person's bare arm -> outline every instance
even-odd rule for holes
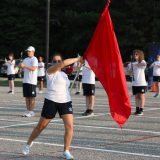
[[[28,66],[23,63],[22,62],[19,66],[22,68],[25,68],[31,71],[35,71],[38,67],[39,66]]]
[[[55,65],[50,67],[47,71],[48,74],[51,75],[49,74],[53,74],[58,71],[59,71],[63,68],[76,62],[78,62],[82,63],[83,59],[83,57],[76,57],[78,58],[73,58],[67,59],[63,61],[60,63],[55,64]]]

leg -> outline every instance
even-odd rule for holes
[[[12,91],[11,80],[8,81],[10,91]]]
[[[43,81],[40,81],[40,89],[42,92],[43,88]]]
[[[86,96],[86,109],[90,109],[90,96]]]
[[[145,100],[145,94],[140,94],[140,108],[144,108]]]
[[[41,117],[37,125],[32,132],[27,142],[27,145],[30,145],[32,142],[34,140],[39,136],[42,131],[46,128],[48,124],[51,120],[52,119],[47,119],[43,117]]]
[[[64,142],[64,151],[71,149],[70,148],[71,143],[73,135],[73,115],[71,114],[64,114],[66,115],[62,115],[62,117],[64,124],[65,129]]]
[[[30,105],[30,98],[28,97],[26,97],[26,106],[28,111],[29,111]]]
[[[30,97],[29,100],[29,111],[32,111],[35,107],[35,97]]]
[[[160,82],[157,82],[157,93],[160,94]]]
[[[14,91],[14,80],[12,80],[10,81],[11,85],[11,91]]]
[[[95,97],[96,96],[92,95],[90,97],[90,109],[93,110],[94,110],[94,103]]]

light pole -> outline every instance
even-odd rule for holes
[[[49,57],[49,50],[50,36],[49,37],[50,33],[49,35],[50,31],[50,0],[47,0],[47,5],[46,9],[47,7],[46,12],[46,69],[48,67]]]

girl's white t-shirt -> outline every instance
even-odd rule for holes
[[[29,69],[24,68],[24,72],[23,83],[27,83],[35,85],[37,85],[37,69],[33,71],[27,70]],[[29,57],[24,59],[23,62],[24,64],[31,67],[31,66],[35,66],[38,67],[38,61],[36,57],[34,55],[33,57]]]
[[[153,76],[160,76],[160,61],[156,61],[152,63],[151,66],[152,68],[153,66]]]
[[[82,83],[93,84],[95,84],[95,74],[94,73],[91,69],[87,61],[85,59],[85,63],[82,69]]]
[[[7,75],[14,74],[15,74],[15,69],[14,68],[15,64],[15,60],[11,60],[13,61],[8,61],[4,64],[7,66]]]
[[[132,77],[132,86],[147,86],[147,83],[145,77],[145,70],[146,66],[139,66],[135,65],[140,63],[139,62],[135,61],[137,62],[132,62],[132,66],[131,65],[130,63],[128,66],[128,68],[131,69],[131,67],[133,67],[133,71],[134,79]],[[145,63],[146,64],[145,60],[142,60],[141,63]]]
[[[38,67],[42,67],[43,68],[38,68],[38,77],[45,76],[44,62],[39,62],[38,65]]]
[[[46,73],[47,83],[47,91],[45,95],[45,98],[52,101],[59,103],[65,103],[71,101],[71,99],[69,91],[70,82],[67,75],[62,71],[57,71],[56,73],[48,75],[48,73]]]

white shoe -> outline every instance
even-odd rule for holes
[[[32,111],[30,111],[22,115],[22,117],[31,117],[35,116],[35,113]]]
[[[30,148],[33,144],[33,143],[32,141],[31,145],[24,144],[22,147],[22,151],[23,155],[28,155],[30,150]]]
[[[44,92],[41,90],[38,92],[41,94]]]
[[[74,158],[67,149],[63,154],[65,159],[68,160],[74,160]]]

